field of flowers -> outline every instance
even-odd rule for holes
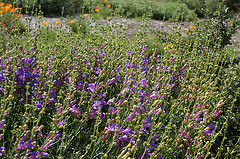
[[[227,12],[225,4],[220,2],[214,17],[207,18],[199,22],[195,20],[194,25],[190,27],[184,35],[179,28],[181,21],[167,32],[163,32],[161,27],[158,31],[148,29],[151,16],[151,9],[142,19],[142,25],[134,36],[129,37],[126,33],[128,28],[121,25],[121,19],[116,8],[112,8],[106,0],[102,1],[111,14],[111,18],[119,19],[120,25],[116,26],[109,21],[105,26],[98,26],[94,22],[101,10],[98,6],[92,6],[88,11],[74,20],[70,18],[56,22],[54,26],[42,20],[41,12],[34,13],[38,18],[34,29],[30,27],[31,17],[26,17],[24,22],[20,21],[21,9],[12,4],[0,3],[0,42],[0,154],[1,158],[26,158],[30,159],[43,158],[79,158],[96,159],[101,158],[146,159],[185,158],[189,159],[220,158],[240,158],[240,56],[226,45],[230,46],[231,37],[239,26],[239,20],[230,16]]]

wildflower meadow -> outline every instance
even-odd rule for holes
[[[239,11],[232,15],[227,4],[224,0],[220,0],[215,5],[215,10],[210,10],[206,3],[201,0],[201,8],[193,9],[186,3],[173,1],[169,2],[141,0],[141,6],[138,1],[114,0],[93,0],[79,1],[77,8],[66,7],[67,3],[62,7],[60,1],[40,1],[31,1],[19,0],[0,2],[0,108],[0,158],[33,159],[64,159],[76,158],[88,159],[111,158],[124,159],[172,159],[176,158],[199,159],[221,158],[232,159],[240,158],[240,43],[231,39],[239,30]],[[152,19],[174,22],[173,26],[164,31],[164,26],[151,30],[149,26]],[[47,21],[44,16],[55,9],[46,8],[55,6],[61,8],[61,13],[58,20],[51,22]],[[124,18],[135,18],[142,22],[138,27],[133,27],[134,32],[129,33],[129,29],[123,22]],[[185,31],[181,31],[184,21],[192,21],[191,25]],[[104,19],[104,25],[98,25],[98,19]],[[64,14],[79,11],[75,16]]]

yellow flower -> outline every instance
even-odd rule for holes
[[[101,10],[97,8],[97,9],[94,10],[97,12],[99,12]]]
[[[195,26],[191,26],[188,28],[193,29],[195,28]]]
[[[2,12],[4,11],[0,11],[0,14],[4,13]]]
[[[94,30],[94,28],[90,28],[93,30]]]
[[[107,2],[107,0],[104,0],[104,2]]]
[[[69,22],[72,24],[75,22],[72,20]]]
[[[87,14],[84,14],[83,17],[87,17]]]
[[[0,3],[0,5],[1,7],[5,5],[5,3]]]
[[[43,22],[43,25],[46,26],[47,26],[48,22]]]
[[[110,6],[112,5],[107,5],[108,8],[112,7]]]
[[[57,21],[56,24],[59,25],[60,23],[60,21]]]
[[[163,45],[165,51],[166,50],[170,50],[168,49],[173,47],[173,45],[171,44],[166,44],[168,45]]]

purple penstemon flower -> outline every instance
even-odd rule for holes
[[[28,148],[33,148],[37,145],[30,144],[33,142],[30,140],[26,141],[28,142],[21,141],[18,145],[16,149],[18,150],[22,150]]]
[[[0,147],[0,156],[2,156],[2,150],[5,150],[5,147]]]
[[[187,130],[185,133],[182,129],[180,134],[177,135],[180,136],[185,137],[185,138],[190,140],[189,136],[187,134]]]
[[[128,51],[128,56],[132,57],[132,51],[130,51],[129,53]]]
[[[71,110],[74,114],[81,115],[83,114],[77,109],[75,105],[73,105],[72,108],[69,109],[70,112]]]
[[[131,62],[127,62],[126,64],[126,68],[131,68],[132,63]]]
[[[5,121],[6,120],[2,120],[1,122],[0,120],[0,130],[4,127]]]
[[[216,110],[215,111],[212,116],[215,118],[221,114],[222,112],[222,111],[218,109]]]
[[[36,101],[34,106],[37,108],[42,108],[43,107],[41,102],[40,101]]]
[[[140,83],[147,87],[148,89],[149,87],[146,79],[145,78],[141,80]]]
[[[209,124],[204,132],[204,134],[209,134],[209,135],[214,133],[212,132],[215,128],[213,123],[210,123],[210,126]]]
[[[112,123],[112,122],[107,125],[110,127],[106,128],[111,131],[115,131],[115,123]]]
[[[36,130],[40,131],[38,133],[38,135],[43,138],[44,138],[42,131],[38,128],[40,128],[40,126],[37,126]]]
[[[94,95],[95,91],[95,84],[93,83],[88,85],[90,90]]]

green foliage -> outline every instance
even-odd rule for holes
[[[41,16],[35,29],[28,27],[22,35],[18,32],[11,34],[12,30],[5,34],[0,34],[0,61],[1,65],[0,76],[0,140],[1,157],[8,158],[86,158],[92,159],[99,158],[193,158],[239,158],[240,134],[239,112],[240,88],[239,74],[240,70],[238,58],[232,58],[233,50],[226,47],[237,25],[237,19],[230,19],[223,4],[218,6],[213,18],[206,17],[203,21],[194,24],[184,36],[177,23],[166,33],[161,27],[158,33],[149,30],[148,14],[155,13],[146,11],[150,4],[146,2],[133,16],[143,16],[143,23],[139,28],[135,28],[136,34],[127,37],[127,29],[122,26],[119,14],[127,14],[119,4],[113,3],[112,6],[115,10],[111,12],[119,25],[107,21],[105,26],[99,26],[91,19],[102,12],[90,13],[97,4],[91,4],[88,17],[80,18],[69,25],[69,19],[61,19],[61,25],[49,25],[43,26]],[[177,2],[179,8],[173,13],[165,12],[163,16],[177,20],[187,19],[183,13],[185,5]],[[30,24],[31,18],[26,18],[25,23]],[[6,29],[0,26],[0,33]],[[169,9],[173,9],[175,5],[170,5]],[[103,7],[99,4],[100,12]],[[90,29],[94,24],[94,31]],[[147,14],[142,15],[141,10]]]

